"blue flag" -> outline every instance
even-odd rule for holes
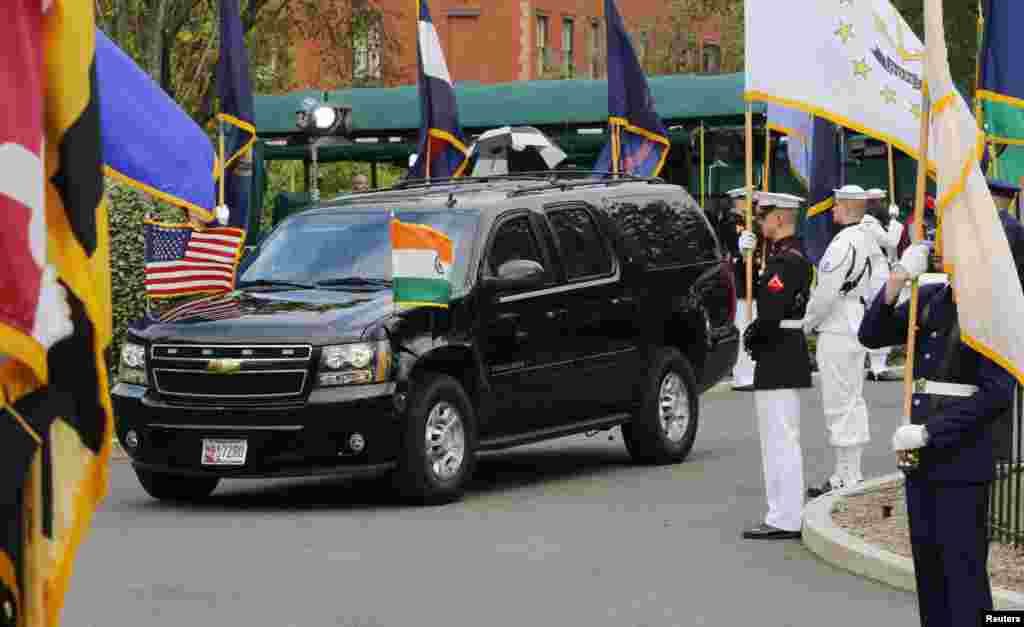
[[[101,31],[97,29],[95,62],[99,95],[102,157],[105,173],[115,179],[189,211],[205,221],[213,221],[212,208],[215,204],[215,154],[210,140],[200,127],[165,93],[155,81]]]
[[[238,0],[220,0],[220,25],[221,51],[217,71],[218,91],[221,111],[218,117],[227,126],[225,162],[227,174],[225,180],[225,201],[230,211],[228,225],[250,231],[250,198],[252,183],[252,147],[256,137],[256,130],[254,124],[254,102],[249,69],[249,62],[239,10]]]
[[[810,181],[808,203],[809,207],[801,224],[803,242],[806,256],[816,265],[820,262],[835,232],[832,210],[834,203],[834,190],[841,187],[842,166],[835,125],[823,118],[815,117],[811,134],[809,175]]]
[[[1019,29],[1024,20],[1024,4],[1018,0],[984,0],[984,10],[985,22],[980,61],[977,97],[985,105],[984,120],[989,139],[1001,143],[1024,143],[1024,65],[1021,61],[1024,56],[1024,40],[1020,36]]]
[[[443,52],[425,0],[418,0],[418,89],[420,102],[421,122],[417,160],[409,170],[408,178],[445,178],[461,176],[468,162],[468,150],[460,127],[454,90]]]
[[[628,174],[638,176],[657,176],[663,168],[670,146],[666,131],[656,112],[648,84],[614,0],[604,0],[607,28],[609,132],[610,137],[594,167],[596,171]]]

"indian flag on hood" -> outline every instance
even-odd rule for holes
[[[396,305],[447,307],[450,299],[451,289],[449,274],[453,259],[453,243],[447,235],[429,226],[402,222],[393,216],[390,223],[390,232],[392,247],[392,273],[394,301]]]

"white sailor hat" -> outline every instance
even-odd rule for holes
[[[764,213],[771,209],[781,208],[782,209],[799,209],[805,199],[793,195],[781,193],[755,192],[755,197],[759,206],[759,211]]]
[[[728,191],[727,194],[731,199],[745,198],[747,193],[747,187],[740,187]],[[756,190],[755,192],[755,199],[756,197]]]
[[[874,200],[883,199],[886,197],[886,191],[878,188],[873,188],[866,192],[869,198]]]
[[[867,200],[871,198],[868,192],[859,186],[855,185],[846,185],[839,189],[834,189],[835,198],[839,200]]]

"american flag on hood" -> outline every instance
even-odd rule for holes
[[[145,285],[148,298],[157,299],[191,294],[220,293],[233,289],[235,273],[246,233],[241,229],[226,227],[197,230],[190,225],[176,224],[162,224],[148,219],[145,224]]]
[[[160,322],[167,323],[189,320],[197,320],[210,321],[237,317],[241,312],[240,304],[235,297],[218,295],[188,301],[164,312],[157,317]]]

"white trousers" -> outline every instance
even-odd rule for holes
[[[741,344],[737,361],[733,369],[733,386],[744,386],[753,384],[755,364],[747,353],[742,345],[742,337],[749,323],[747,315],[747,300],[744,298],[738,300],[735,315],[735,324],[739,331],[741,339]],[[757,307],[755,302],[752,301],[753,314],[751,320],[756,316]]]
[[[893,347],[885,347],[885,348],[869,351],[870,371],[876,375],[878,375],[888,370],[887,365],[887,359]]]
[[[820,378],[825,419],[829,437],[829,444],[834,447],[862,446],[870,441],[868,412],[863,393],[865,379],[863,369],[867,350],[852,336],[830,333],[821,333],[818,338],[816,354]]]
[[[755,390],[755,400],[760,438],[764,478],[768,509],[765,521],[768,525],[787,531],[800,531],[804,501],[804,485],[802,456],[800,444],[800,400],[797,390],[791,389],[775,390]]]

